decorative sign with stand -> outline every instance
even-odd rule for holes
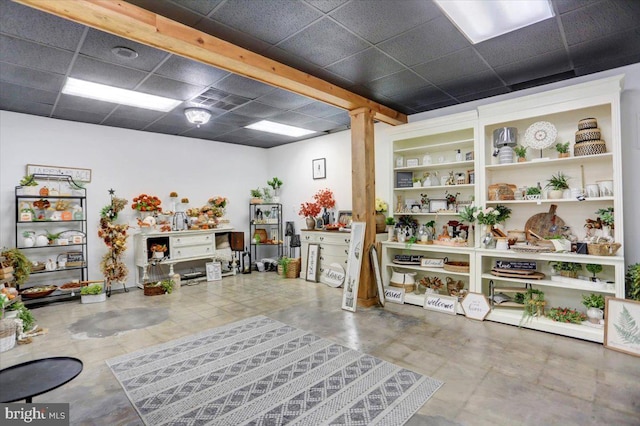
[[[457,310],[458,298],[454,296],[446,296],[438,294],[426,294],[424,306],[424,309],[455,315]]]
[[[468,293],[464,298],[461,303],[462,306],[465,312],[465,317],[473,319],[483,321],[490,311],[490,306],[488,300],[484,294],[478,293]]]

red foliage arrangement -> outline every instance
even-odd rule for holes
[[[131,206],[135,210],[149,212],[156,211],[161,212],[162,208],[160,207],[161,201],[158,197],[145,194],[142,194],[137,197],[133,198],[133,202]]]
[[[319,207],[327,209],[333,208],[335,205],[335,200],[332,191],[328,189],[324,189],[318,191],[313,197]]]
[[[304,217],[315,217],[320,214],[321,208],[317,203],[305,202],[306,203],[302,203],[300,207],[299,214],[300,215]]]

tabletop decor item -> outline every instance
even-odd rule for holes
[[[540,158],[542,158],[542,150],[550,147],[555,143],[557,136],[557,129],[553,124],[545,121],[534,122],[531,126],[529,126],[525,132],[525,138],[524,145],[531,148],[540,150]]]
[[[300,208],[298,214],[305,217],[306,222],[307,230],[311,230],[315,228],[315,217],[319,215],[321,210],[320,206],[314,202],[305,202],[300,205]]]
[[[386,218],[384,213],[388,210],[388,206],[386,202],[380,198],[376,197],[375,201],[376,221],[376,233],[381,233],[385,232],[386,224]]]
[[[143,193],[133,199],[133,204],[132,202],[131,208],[140,212],[161,212],[162,208],[160,207],[161,201],[158,197],[149,195]]]
[[[602,137],[601,131],[598,127],[596,118],[586,118],[578,121],[578,130],[575,135],[574,156],[581,156],[602,154],[606,152],[606,143],[601,139]]]

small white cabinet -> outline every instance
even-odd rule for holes
[[[136,284],[142,288],[143,284],[148,277],[147,272],[151,257],[150,247],[154,244],[162,244],[167,246],[167,251],[164,258],[158,261],[162,265],[169,265],[169,275],[174,275],[174,265],[178,263],[197,260],[215,260],[218,256],[216,249],[216,236],[230,232],[234,228],[226,227],[204,230],[141,233],[134,236],[134,245],[136,272]]]

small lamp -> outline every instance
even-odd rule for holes
[[[206,109],[202,108],[188,108],[184,110],[185,116],[190,123],[194,124],[198,127],[203,124],[206,124],[209,120],[211,116],[211,112]]]

